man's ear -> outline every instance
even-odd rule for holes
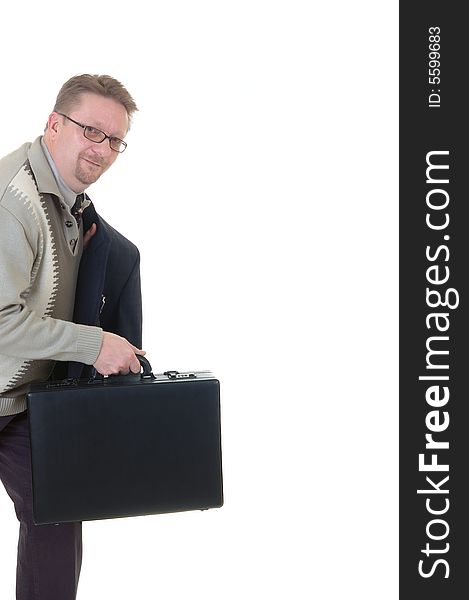
[[[49,130],[51,136],[54,137],[57,133],[59,125],[59,119],[60,115],[56,112],[52,112],[49,116],[47,123],[47,130]]]

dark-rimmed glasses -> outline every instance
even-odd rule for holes
[[[56,113],[64,117],[69,120],[83,129],[83,133],[85,138],[93,142],[98,143],[102,143],[105,139],[109,139],[109,144],[111,149],[119,153],[124,152],[127,146],[126,142],[118,138],[113,136],[109,136],[102,131],[92,126],[86,125],[76,121],[68,116],[60,112]]]

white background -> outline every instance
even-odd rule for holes
[[[2,7],[0,46],[2,59],[0,156],[41,134],[59,88],[70,76],[84,72],[112,74],[126,85],[140,108],[127,139],[129,149],[89,192],[102,215],[141,249],[144,304],[144,347],[155,370],[211,369],[221,380],[225,507],[209,511],[84,523],[84,557],[78,598],[201,600],[283,597],[296,599],[397,599],[397,2],[356,2],[175,0],[160,2],[83,1],[72,5],[46,0]],[[0,489],[0,597],[14,598],[17,523],[9,497]]]

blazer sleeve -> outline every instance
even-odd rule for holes
[[[140,254],[136,247],[125,239],[125,245],[119,244],[113,244],[107,270],[102,297],[102,306],[100,316],[100,325],[103,329],[117,334],[125,338],[134,345],[141,349],[142,341],[142,307],[140,269]]]
[[[116,326],[116,333],[125,338],[138,348],[142,348],[142,305],[141,290],[140,267],[140,255],[137,249],[137,256],[128,278],[122,290],[118,300],[115,320]]]

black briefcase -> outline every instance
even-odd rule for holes
[[[219,507],[223,504],[221,456],[219,381],[209,372],[181,373],[174,371],[154,375],[147,360],[142,359],[143,372],[139,375],[115,376],[85,380],[66,380],[33,385],[27,397],[32,459],[33,511],[36,524],[68,522],[153,514]]]

